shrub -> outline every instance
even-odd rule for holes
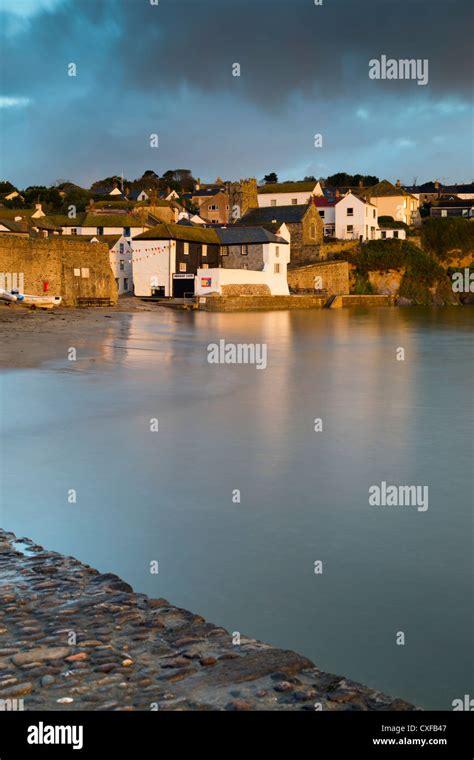
[[[434,254],[438,259],[443,260],[447,258],[448,251],[455,249],[459,249],[463,252],[474,250],[474,223],[467,219],[459,217],[449,217],[445,218],[432,218],[426,219],[423,223],[421,231],[421,239],[423,247],[428,251]]]

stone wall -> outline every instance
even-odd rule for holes
[[[44,283],[48,283],[47,295],[61,296],[65,306],[76,306],[78,298],[109,298],[113,303],[117,303],[117,288],[110,265],[108,245],[101,243],[90,243],[75,240],[69,236],[40,239],[20,239],[0,236],[0,273],[24,273],[24,292],[34,295],[41,295],[45,294]]]
[[[269,286],[264,284],[231,284],[227,285],[221,285],[221,291],[223,296],[271,296],[271,291]]]
[[[336,241],[322,244],[320,248],[320,256],[321,260],[331,259],[335,256],[339,256],[357,250],[359,246],[359,241],[348,240],[350,241]]]
[[[198,299],[198,308],[204,310],[218,312],[247,311],[261,311],[322,308],[325,304],[326,296],[253,296],[249,295],[233,296],[220,296],[212,295]]]
[[[243,179],[238,182],[230,182],[226,183],[225,188],[229,196],[229,201],[231,218],[236,219],[232,216],[234,207],[238,205],[239,211],[239,217],[243,216],[250,208],[258,208],[258,201],[257,182],[255,178]]]
[[[295,224],[287,224],[291,237],[291,262],[304,263],[316,262],[320,260],[320,247],[323,241],[324,227],[322,220],[315,206],[311,204],[301,223]]]
[[[348,262],[342,261],[335,261],[331,262],[322,262],[304,266],[290,266],[287,273],[289,287],[292,292],[310,291],[314,292],[316,283],[316,289],[326,291],[328,295],[342,294],[349,294],[349,266]],[[318,282],[315,278],[321,278]]]
[[[252,270],[259,271],[263,270],[264,263],[263,258],[263,244],[249,244],[247,247],[248,254],[242,255],[242,245],[221,246],[221,251],[225,251],[227,255],[221,255],[221,267],[228,269],[243,269],[243,264],[247,264],[247,269]]]

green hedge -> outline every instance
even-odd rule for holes
[[[424,248],[442,260],[446,259],[448,251],[456,249],[466,252],[474,250],[474,222],[460,217],[448,217],[446,218],[429,218],[424,221],[421,230],[421,241]]]

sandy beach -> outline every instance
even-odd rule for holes
[[[129,318],[131,314],[139,312],[157,312],[164,308],[152,303],[145,303],[133,297],[122,297],[116,307],[94,308],[68,308],[62,307],[52,310],[32,310],[0,304],[0,369],[10,369],[39,367],[42,363],[52,360],[67,351],[69,346],[81,346],[87,344],[93,344],[105,319],[120,322]]]

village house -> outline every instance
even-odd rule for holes
[[[439,197],[439,199],[431,203],[430,214],[431,217],[462,217],[470,219],[474,214],[474,199],[462,199],[457,196],[449,194],[444,194]]]
[[[287,227],[291,237],[291,262],[305,263],[319,260],[320,254],[320,246],[323,241],[324,226],[320,215],[315,205],[311,202],[306,205],[297,204],[286,206],[252,208],[236,222],[236,226],[262,226],[275,234],[284,223]]]
[[[130,201],[140,202],[149,200],[150,196],[144,191],[146,190],[135,190],[128,193],[127,194],[127,199]]]
[[[258,207],[269,207],[295,205],[307,205],[313,196],[323,196],[323,191],[319,182],[309,181],[311,182],[302,182],[270,183],[258,187]]]
[[[376,239],[378,225],[377,222],[377,209],[375,206],[354,194],[351,192],[338,200],[335,206],[335,238],[342,240],[366,240]]]
[[[103,235],[99,236],[93,236],[90,241],[92,243],[105,243],[109,250],[109,258],[111,267],[119,295],[133,292],[133,283],[132,248],[129,240],[122,235]]]
[[[133,254],[132,258],[134,289],[137,296],[181,297],[195,294],[195,278],[199,269],[219,267],[219,254],[220,242],[215,229],[181,224],[170,224],[162,223],[136,236],[132,242]]]
[[[191,195],[192,204],[197,207],[199,211],[199,215],[209,223],[214,224],[227,224],[229,220],[230,205],[229,196],[223,189],[211,190],[204,189],[196,191]]]
[[[393,239],[397,239],[406,240],[406,230],[402,223],[387,219],[386,220],[382,217],[379,217],[378,222],[378,226],[376,230],[376,239],[384,240]]]
[[[336,200],[330,200],[324,196],[314,196],[313,202],[318,211],[324,226],[324,237],[335,237],[336,206]]]
[[[377,208],[377,216],[390,216],[395,220],[403,222],[408,225],[417,224],[420,220],[418,208],[419,202],[417,198],[404,190],[398,180],[395,186],[386,179],[373,186],[368,187],[355,191],[359,196]]]
[[[262,227],[238,227],[234,225],[224,228],[218,228],[216,232],[220,240],[220,266],[215,268],[198,269],[196,287],[196,295],[207,295],[211,293],[226,294],[231,289],[240,293],[252,292],[256,286],[261,294],[282,295],[289,295],[287,279],[287,268],[290,258],[290,234],[287,226],[281,225],[278,236]]]

